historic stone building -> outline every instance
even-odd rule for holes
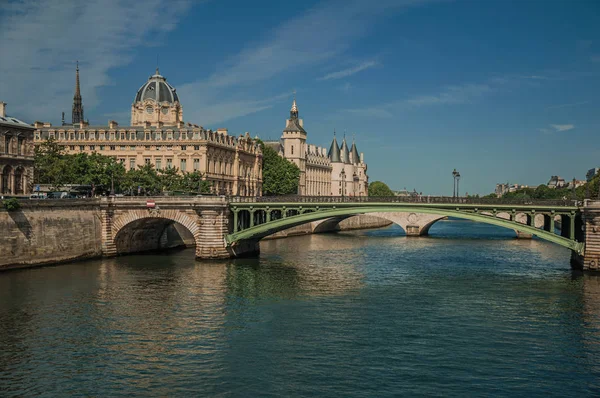
[[[0,101],[0,192],[1,196],[14,195],[26,195],[31,193],[33,177],[33,157],[34,153],[33,136],[34,128],[30,125],[13,117],[6,116],[6,103]]]
[[[329,150],[306,143],[307,135],[303,121],[299,116],[298,107],[294,98],[290,112],[290,118],[286,120],[286,125],[279,141],[265,143],[277,151],[283,157],[295,163],[300,168],[300,177],[298,194],[309,196],[368,196],[368,183],[367,166],[364,160],[364,155],[359,153],[354,142],[349,150],[344,136],[341,148],[338,144],[335,134]]]
[[[75,93],[73,109],[73,124],[54,127],[48,123],[36,122],[34,137],[36,144],[50,138],[57,140],[65,149],[67,153],[97,153],[113,157],[122,162],[127,169],[134,169],[145,164],[151,164],[157,169],[176,167],[182,172],[198,171],[204,174],[206,180],[211,182],[215,193],[232,195],[257,196],[262,195],[262,151],[256,140],[251,138],[248,133],[236,137],[229,135],[227,129],[209,130],[195,124],[183,122],[183,108],[175,90],[157,70],[136,93],[131,109],[131,121],[129,126],[119,126],[117,122],[111,120],[107,126],[91,126],[83,120],[83,107],[79,90],[79,69],[77,68]]]

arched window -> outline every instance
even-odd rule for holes
[[[292,144],[291,149],[291,153],[293,156],[294,152],[294,147]]]

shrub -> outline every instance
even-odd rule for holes
[[[20,209],[21,205],[19,201],[15,198],[8,198],[10,199],[3,200],[2,204],[4,208],[8,211],[15,211],[19,209]]]

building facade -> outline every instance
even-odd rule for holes
[[[55,127],[48,123],[35,122],[34,142],[38,144],[48,139],[54,139],[65,149],[66,153],[97,153],[115,158],[124,164],[125,168],[129,170],[148,164],[160,169],[176,167],[182,172],[200,172],[212,185],[214,193],[227,195],[260,196],[262,192],[262,151],[256,139],[252,139],[248,133],[236,137],[229,135],[227,129],[208,130],[198,125],[183,122],[183,108],[175,90],[157,70],[137,92],[131,108],[131,121],[129,126],[119,126],[117,122],[111,120],[107,126],[91,126],[83,120],[81,97],[77,98],[79,87],[79,72],[77,68],[76,93],[73,109],[81,107],[81,119],[75,124],[75,110],[73,114],[73,124]]]
[[[315,145],[307,144],[307,133],[304,127],[303,119],[299,118],[299,112],[295,98],[290,111],[290,117],[287,121],[280,140],[266,143],[277,151],[279,155],[296,164],[300,170],[300,177],[298,194],[306,196],[368,196],[368,184],[367,165],[364,161],[364,154],[359,154],[354,140],[350,149],[344,136],[341,147],[338,143],[334,132],[333,140],[329,150]]]
[[[6,111],[6,103],[0,101],[0,192],[1,196],[14,195],[28,195],[32,192],[33,172],[34,148],[33,142],[34,128],[30,125],[13,117],[7,116]]]

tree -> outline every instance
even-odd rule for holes
[[[125,175],[123,181],[122,186],[125,191],[133,195],[144,192],[145,195],[152,195],[160,193],[162,190],[162,183],[161,179],[153,165],[149,164],[144,164],[146,165],[140,166],[136,169],[129,170]]]
[[[66,161],[64,152],[61,146],[53,139],[48,139],[34,149],[34,181],[38,184],[50,184],[55,191],[65,184],[69,183],[70,177],[68,174],[68,165]]]
[[[278,153],[273,149],[259,142],[262,147],[263,155],[263,195],[267,196],[297,194],[300,175],[300,169],[293,163],[284,158],[280,157]]]
[[[369,184],[368,193],[369,196],[394,196],[394,194],[392,190],[384,183],[380,181],[375,181]]]
[[[188,172],[183,174],[182,179],[182,187],[185,192],[189,193],[193,193],[206,194],[211,192],[212,184],[208,181],[203,179],[203,174],[197,171],[192,172]]]

